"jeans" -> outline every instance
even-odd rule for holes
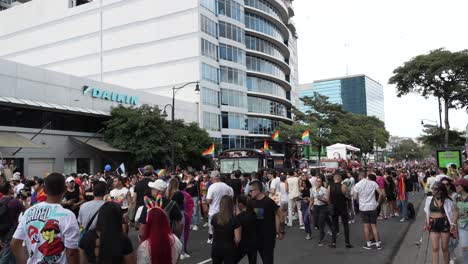
[[[3,264],[16,264],[16,260],[13,254],[9,245],[7,243],[4,248],[0,251],[0,263]]]
[[[304,223],[303,222],[303,218],[301,210],[301,200],[295,199],[289,199],[288,202],[288,225],[291,226],[293,225],[293,218],[292,213],[294,208],[298,208],[297,209],[299,216],[299,223],[301,227]]]
[[[301,210],[303,217],[303,221],[305,229],[306,234],[308,234],[310,235],[312,231],[311,232],[310,214],[308,210],[309,203],[306,201],[302,201],[301,204]]]
[[[194,202],[194,206],[192,218],[191,224],[194,225],[198,225],[199,217],[199,209],[200,211],[199,198],[197,197],[192,197],[192,198]]]
[[[420,191],[420,187],[419,182],[413,182],[413,192],[417,192],[415,191],[419,192]]]
[[[408,219],[408,192],[406,192],[405,195],[405,200],[401,200],[397,199],[397,205],[400,211],[401,215],[403,219]]]

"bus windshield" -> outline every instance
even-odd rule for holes
[[[240,158],[236,159],[221,159],[220,162],[221,173],[226,174],[232,173],[234,171],[239,170],[243,173],[248,173],[257,172],[259,167],[259,159],[257,158]]]

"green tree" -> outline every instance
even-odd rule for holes
[[[206,161],[201,156],[201,152],[209,147],[212,141],[207,132],[198,127],[196,123],[185,124],[180,120],[176,120],[174,126],[168,121],[161,117],[159,108],[146,105],[142,105],[144,106],[127,108],[123,106],[113,108],[111,112],[111,119],[106,122],[106,129],[104,133],[105,139],[108,143],[117,148],[129,150],[131,157],[131,163],[136,166],[146,163],[162,166],[166,165],[171,158],[171,143],[173,138],[175,143],[175,164],[185,165],[190,166],[199,165]]]
[[[423,150],[417,143],[410,139],[406,139],[401,141],[399,145],[393,150],[395,155],[396,159],[401,160],[418,160],[422,159],[424,155]]]
[[[434,149],[434,150],[440,146],[442,142],[441,136],[442,137],[440,129],[436,126],[430,125],[424,125],[423,134],[419,139],[423,142],[423,144],[427,145]],[[449,133],[449,145],[447,146],[457,147],[465,145],[464,131],[450,130]]]
[[[394,75],[390,78],[389,83],[396,85],[397,91],[397,96],[400,97],[409,93],[415,93],[425,97],[433,96],[443,101],[444,107],[444,113],[445,133],[444,142],[447,147],[449,143],[449,133],[450,129],[449,118],[449,109],[453,109],[464,108],[468,106],[468,50],[464,50],[457,52],[453,52],[443,49],[432,50],[427,54],[416,56],[393,71]]]
[[[318,131],[321,127],[322,133],[322,145],[329,145],[339,143],[349,144],[361,149],[360,154],[372,153],[375,147],[385,147],[389,137],[388,131],[386,131],[384,122],[375,117],[354,114],[344,110],[341,105],[330,103],[327,97],[314,92],[312,96],[303,98],[304,105],[310,108],[307,112],[296,116],[298,120],[295,122],[311,128],[311,138],[312,144],[317,145],[319,140],[318,136]],[[298,131],[294,132],[299,136]],[[300,127],[301,131],[304,127]]]

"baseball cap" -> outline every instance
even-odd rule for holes
[[[66,179],[66,183],[74,182],[74,178],[71,176],[70,176]]]
[[[151,189],[153,189],[161,191],[165,191],[166,187],[167,187],[167,183],[164,181],[160,179],[157,180],[153,182],[149,182],[148,185]]]

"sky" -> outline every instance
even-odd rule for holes
[[[422,133],[421,119],[438,121],[438,104],[435,98],[426,99],[413,94],[397,98],[394,85],[389,85],[388,81],[394,69],[416,56],[442,47],[454,52],[468,48],[468,0],[447,0],[443,1],[427,0],[394,0],[390,1],[368,0],[293,0],[295,15],[293,19],[298,32],[299,80],[300,84],[312,82],[316,80],[334,77],[345,76],[348,68],[348,75],[364,74],[381,83],[384,88],[386,129],[394,136],[417,137]],[[450,125],[452,129],[465,130],[468,123],[468,113],[464,110],[449,110]]]

